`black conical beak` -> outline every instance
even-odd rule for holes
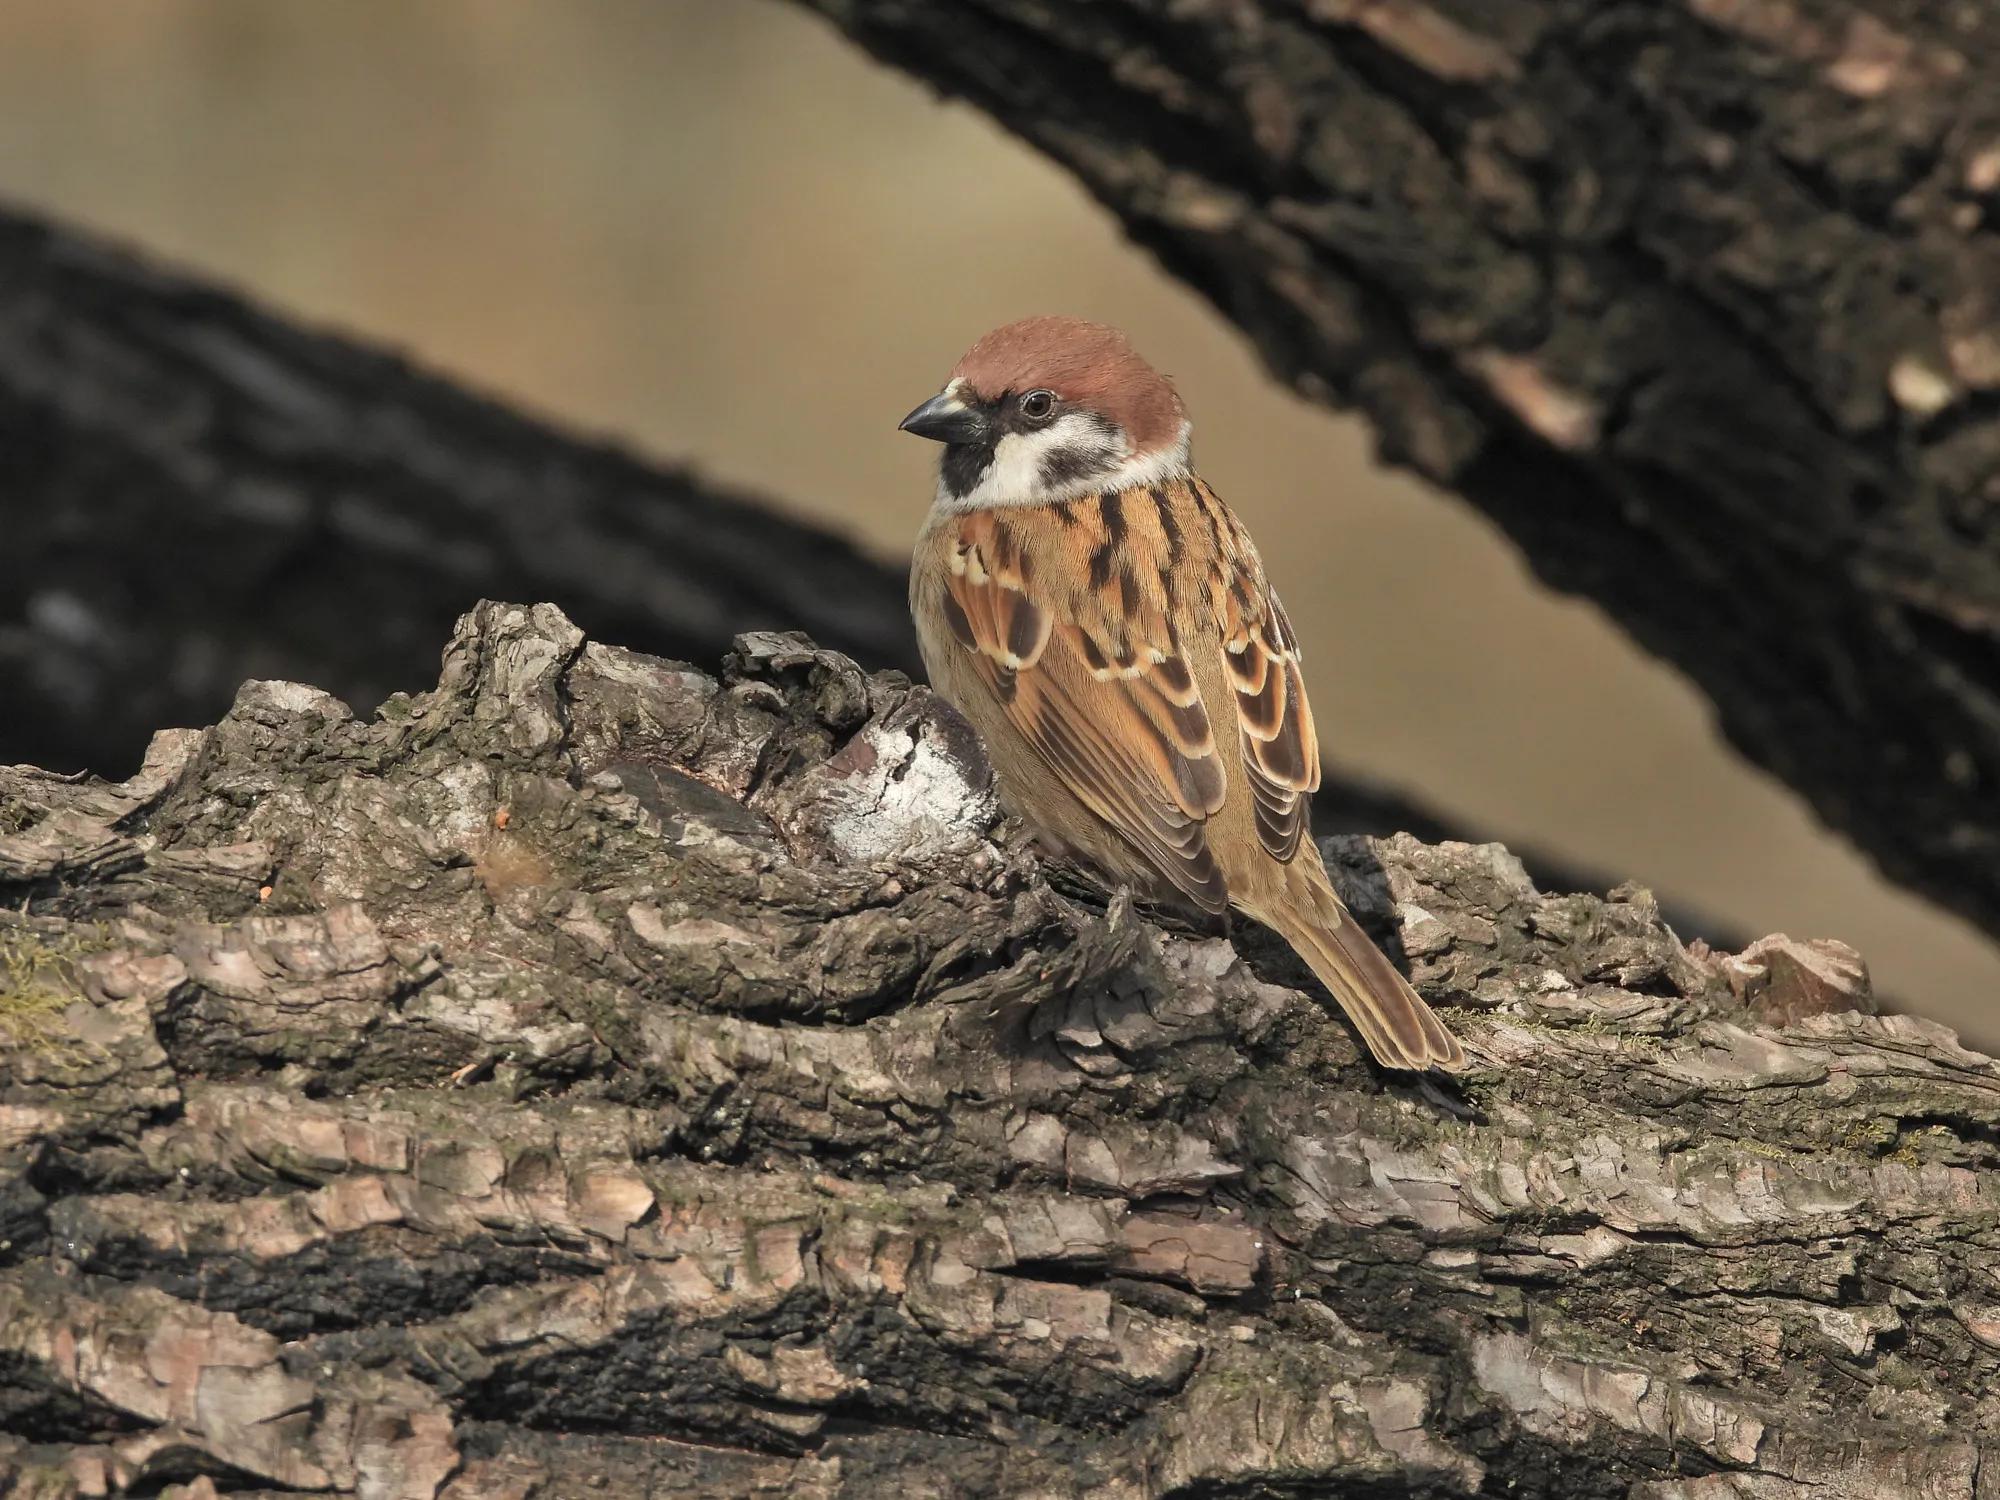
[[[985,437],[989,429],[989,417],[981,410],[946,392],[932,398],[908,414],[899,425],[900,430],[946,444],[977,443]]]

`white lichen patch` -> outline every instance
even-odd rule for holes
[[[821,807],[822,830],[837,855],[845,861],[868,862],[907,856],[916,851],[961,847],[983,835],[997,813],[990,787],[929,733],[874,723],[857,737],[867,748],[860,754],[852,744],[837,760],[849,774],[825,782]]]
[[[259,709],[286,713],[315,714],[331,723],[343,723],[353,717],[352,710],[334,695],[309,685],[290,681],[252,679],[244,682],[236,695],[233,711],[239,715]]]

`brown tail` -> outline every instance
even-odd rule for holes
[[[1356,1026],[1374,1057],[1385,1067],[1421,1071],[1432,1067],[1455,1071],[1466,1064],[1462,1045],[1359,927],[1319,871],[1299,868],[1284,899],[1250,914],[1280,933],[1307,963]]]

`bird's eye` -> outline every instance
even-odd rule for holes
[[[1057,399],[1050,390],[1034,390],[1023,395],[1019,402],[1020,413],[1027,419],[1036,422],[1045,421],[1053,414]]]

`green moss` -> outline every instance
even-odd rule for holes
[[[1749,1137],[1743,1137],[1732,1140],[1731,1144],[1745,1153],[1776,1161],[1789,1161],[1799,1154],[1795,1149]]]
[[[1882,1155],[1895,1139],[1893,1129],[1880,1119],[1861,1119],[1853,1122],[1843,1131],[1838,1143],[1841,1148],[1858,1156],[1871,1157]]]
[[[1875,1365],[1874,1374],[1880,1385],[1899,1392],[1917,1391],[1923,1389],[1926,1383],[1923,1371],[1896,1355],[1891,1354]]]
[[[108,934],[102,926],[91,926],[49,940],[31,933],[0,931],[0,1052],[16,1050],[52,1051],[71,1040],[61,1016],[78,997],[72,966],[78,958],[107,946]]]
[[[1943,1124],[1934,1124],[1903,1135],[1899,1149],[1891,1154],[1891,1159],[1900,1160],[1907,1156],[1914,1167],[1933,1162],[1949,1163],[1964,1159],[1964,1144],[1953,1129]]]

